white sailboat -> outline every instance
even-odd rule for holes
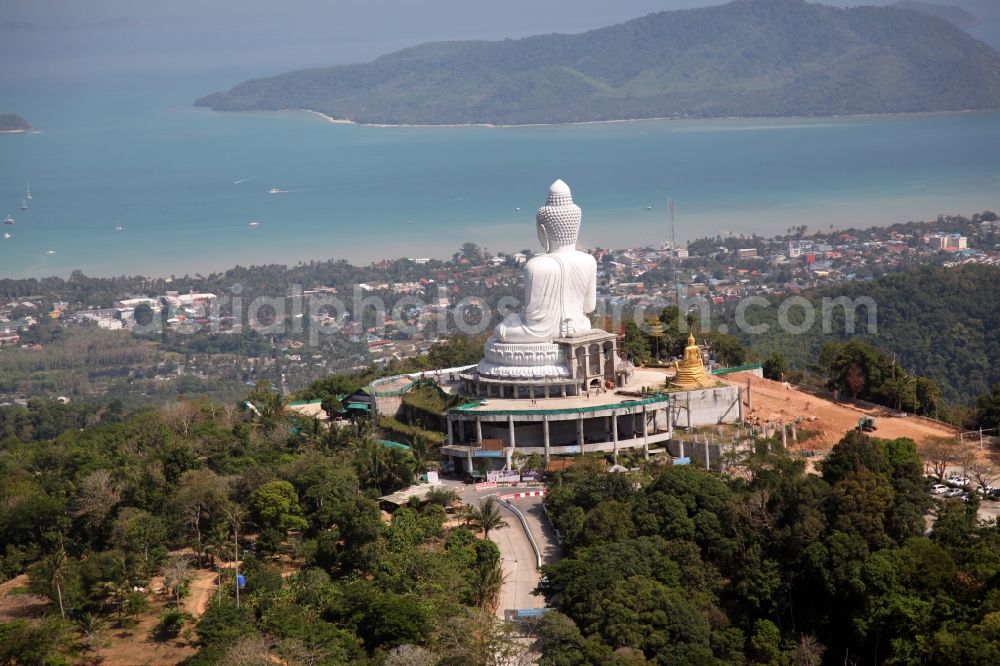
[[[15,221],[13,217],[9,214],[8,214],[3,221],[4,224],[9,225],[14,225]]]

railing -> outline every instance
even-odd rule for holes
[[[554,414],[567,414],[578,413],[583,414],[611,409],[623,409],[627,410],[645,405],[665,402],[669,402],[670,398],[669,394],[660,394],[649,398],[632,400],[623,402],[603,404],[598,403],[582,407],[572,407],[557,409],[527,409],[523,410],[513,409],[484,410],[476,413],[482,414],[523,416],[527,415]],[[487,401],[479,401],[452,408],[448,412],[466,412],[483,406]]]
[[[719,368],[711,370],[713,375],[723,375],[732,373],[750,371],[762,369],[762,365],[758,363],[750,364],[739,366]]]

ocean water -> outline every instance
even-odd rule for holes
[[[76,268],[90,275],[207,273],[240,264],[280,263],[341,258],[357,263],[392,257],[448,257],[466,240],[498,252],[536,246],[533,217],[553,179],[564,178],[584,212],[583,245],[615,248],[657,244],[669,238],[665,199],[675,198],[678,241],[716,234],[773,234],[802,223],[814,228],[864,226],[1000,208],[1000,112],[813,119],[689,120],[519,128],[445,127],[372,127],[332,124],[311,113],[217,113],[190,106],[196,97],[241,79],[230,75],[224,78],[108,77],[84,82],[22,80],[5,93],[3,110],[20,112],[39,129],[34,134],[0,134],[0,215],[11,213],[17,224],[0,229],[13,237],[0,241],[0,277],[67,275]],[[18,210],[29,178],[33,198],[27,211]]]

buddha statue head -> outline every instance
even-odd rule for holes
[[[546,203],[537,211],[536,220],[538,237],[545,252],[553,252],[563,248],[575,249],[577,242],[582,216],[581,210],[573,201],[570,189],[566,183],[561,180],[557,180],[550,187]]]

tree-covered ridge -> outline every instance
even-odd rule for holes
[[[795,367],[804,368],[815,364],[823,346],[832,340],[844,341],[856,337],[895,354],[896,362],[905,371],[929,377],[941,386],[945,398],[951,401],[969,402],[1000,380],[1000,311],[1000,268],[986,265],[968,265],[954,268],[924,267],[903,273],[888,274],[871,281],[852,282],[803,294],[815,307],[816,321],[807,332],[800,334],[783,331],[777,322],[777,306],[766,308],[749,307],[745,315],[751,325],[768,324],[768,332],[756,335],[741,333],[742,339],[764,358],[778,351]],[[851,299],[871,298],[877,306],[877,334],[867,330],[868,312],[864,305],[856,309],[855,333],[847,332],[843,307],[832,307],[831,330],[827,335],[822,330],[823,298],[835,299],[840,297]],[[792,308],[788,319],[795,325],[800,324],[801,308]]]
[[[959,6],[929,3],[918,0],[899,0],[889,5],[896,8],[913,10],[944,19],[962,28],[970,28],[979,24],[979,18]]]
[[[392,53],[369,63],[311,69],[247,81],[228,91],[202,97],[195,104],[221,110],[309,109],[364,123],[409,124],[489,123],[494,124],[557,123],[685,116],[761,116],[883,113],[1000,108],[1000,54],[944,20],[913,11],[871,7],[841,9],[794,0],[739,0],[722,6],[656,13],[621,24],[576,35],[557,34],[494,42],[429,43]]]
[[[27,130],[32,128],[31,124],[24,118],[18,114],[10,113],[0,114],[0,131],[20,131]]]
[[[556,611],[544,616],[539,637],[542,666],[601,664],[816,664],[827,663],[988,664],[1000,659],[998,590],[1000,531],[976,522],[976,499],[968,505],[948,500],[937,506],[933,533],[924,537],[924,515],[930,505],[920,459],[911,440],[876,440],[854,431],[832,449],[820,476],[804,473],[804,464],[777,453],[758,455],[737,465],[738,473],[728,480],[691,467],[650,468],[637,477],[575,467],[551,486],[546,506],[565,540],[566,558],[545,568],[542,589]]]

